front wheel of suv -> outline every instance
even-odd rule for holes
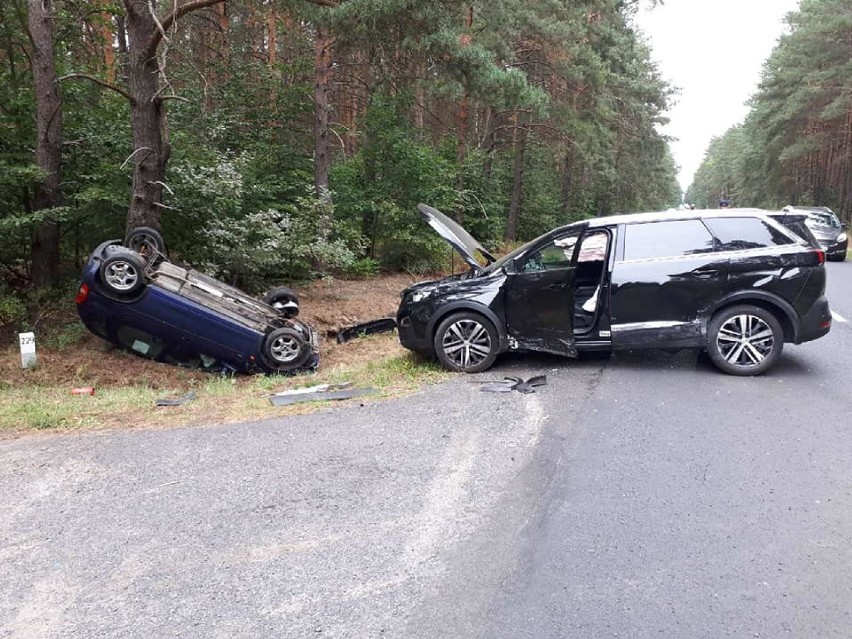
[[[739,305],[724,309],[716,314],[711,320],[708,329],[707,347],[708,353],[715,366],[724,372],[732,375],[747,376],[760,375],[773,366],[780,356],[783,348],[784,336],[783,330],[777,318],[770,312],[762,308],[750,305]]]
[[[493,324],[483,316],[473,312],[461,312],[450,315],[439,324],[434,337],[434,350],[440,362],[450,370],[467,373],[475,373],[485,371],[495,362],[499,349],[499,336]]]

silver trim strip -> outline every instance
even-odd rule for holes
[[[650,322],[642,322],[619,324],[615,324],[611,326],[612,333],[635,330],[653,330],[667,328],[672,328],[691,324],[693,322],[673,321],[654,321]]]

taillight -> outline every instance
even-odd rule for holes
[[[76,304],[82,304],[87,299],[89,292],[89,288],[86,283],[82,283],[76,295],[75,300]]]
[[[818,262],[821,266],[825,263],[826,259],[826,255],[824,250],[820,249],[815,249],[815,253],[817,254]]]

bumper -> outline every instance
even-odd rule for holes
[[[800,329],[797,343],[811,341],[819,338],[825,335],[830,331],[832,320],[828,299],[823,296],[814,303],[806,314],[802,316]]]
[[[432,346],[431,342],[426,335],[425,327],[419,325],[413,321],[411,315],[400,313],[397,317],[397,327],[400,344],[406,349],[422,353],[432,353]]]
[[[848,240],[844,240],[843,242],[829,244],[825,249],[827,258],[834,260],[841,260],[846,258],[848,247]]]

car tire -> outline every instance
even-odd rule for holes
[[[135,294],[143,288],[145,283],[144,275],[145,263],[140,255],[132,251],[126,250],[113,250],[109,256],[102,262],[100,269],[101,280],[106,288],[111,292],[118,295],[126,296]]]
[[[499,351],[499,336],[493,324],[480,314],[471,311],[452,314],[440,322],[434,336],[433,343],[436,356],[443,366],[454,371],[468,373],[482,372],[492,366]]]
[[[783,349],[784,335],[780,322],[770,311],[751,305],[739,305],[724,309],[716,314],[711,320],[708,327],[707,350],[713,364],[722,371],[728,374],[742,376],[761,375],[776,363]]]
[[[148,227],[138,227],[131,230],[127,235],[125,239],[124,245],[128,248],[140,254],[147,260],[149,260],[158,254],[165,254],[166,250],[165,242],[160,232],[155,229]]]
[[[295,292],[291,289],[284,286],[272,288],[263,298],[263,302],[277,309],[280,315],[287,319],[295,318],[299,313],[298,298]]]
[[[263,360],[270,370],[274,372],[291,372],[305,365],[311,355],[311,345],[305,339],[300,332],[292,328],[285,327],[273,330],[265,339],[262,348]]]

